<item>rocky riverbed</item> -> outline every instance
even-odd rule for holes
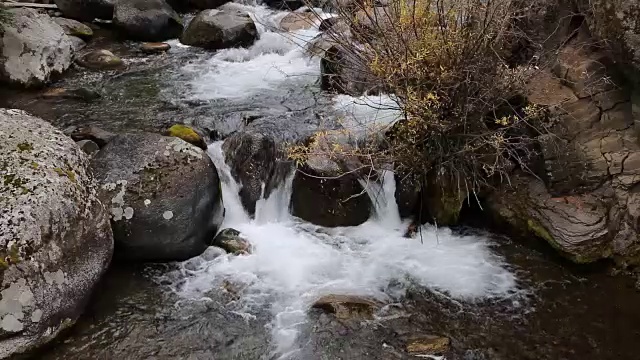
[[[58,1],[62,15],[27,9],[11,10],[13,22],[0,23],[0,80],[0,185],[0,358],[67,359],[531,359],[634,359],[640,334],[639,294],[633,267],[637,264],[637,146],[632,92],[608,82],[618,76],[601,48],[579,46],[593,40],[589,24],[577,24],[578,35],[567,40],[553,68],[543,68],[529,85],[528,100],[555,110],[557,138],[540,137],[539,179],[514,171],[513,182],[465,203],[430,195],[405,178],[388,170],[363,175],[361,160],[311,156],[303,166],[287,158],[286,146],[312,143],[316,150],[329,149],[328,137],[337,135],[341,144],[352,144],[401,120],[392,95],[364,95],[369,79],[350,84],[340,67],[327,67],[328,32],[344,28],[327,5],[312,12],[293,1],[254,4],[207,1]],[[434,218],[437,226],[415,221],[418,207]],[[560,22],[561,29],[576,31],[576,21]],[[10,44],[24,46],[31,51],[21,54]]]

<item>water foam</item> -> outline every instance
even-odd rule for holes
[[[422,239],[408,239],[403,237],[405,227],[401,222],[393,195],[395,190],[394,175],[390,171],[382,175],[386,182],[369,192],[377,198],[376,215],[360,226],[328,229],[310,224],[288,215],[288,204],[291,193],[291,177],[267,199],[258,202],[256,219],[250,220],[241,208],[237,186],[224,162],[220,143],[215,143],[208,150],[221,174],[223,197],[227,211],[226,226],[231,225],[244,234],[253,246],[252,254],[244,256],[224,256],[205,262],[184,281],[177,292],[186,299],[203,299],[211,289],[219,289],[222,280],[245,285],[242,301],[248,314],[258,308],[269,307],[273,317],[272,330],[273,340],[280,355],[294,350],[300,327],[306,320],[306,311],[317,297],[328,294],[343,294],[372,296],[384,301],[391,301],[402,295],[396,289],[417,285],[462,301],[471,301],[512,296],[517,286],[515,277],[508,269],[503,260],[492,252],[490,243],[487,239],[475,236],[459,236],[446,229],[422,228]]]
[[[212,56],[195,60],[183,67],[182,72],[193,78],[189,84],[191,99],[204,100],[227,99],[240,99],[269,90],[276,90],[283,82],[294,82],[298,84],[306,84],[315,82],[319,73],[319,59],[309,59],[304,52],[304,45],[319,34],[317,27],[287,33],[273,31],[287,12],[275,11],[262,6],[248,6],[234,3],[233,6],[248,12],[256,22],[259,38],[250,48],[236,48],[220,50]]]

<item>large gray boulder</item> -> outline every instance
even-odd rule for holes
[[[94,286],[110,263],[113,250],[113,239],[108,216],[97,196],[97,185],[90,174],[88,158],[73,141],[44,121],[17,110],[0,109],[0,359],[27,352],[50,341],[75,323]]]
[[[11,20],[0,27],[0,82],[27,87],[44,85],[52,76],[60,74],[70,67],[73,53],[73,45],[69,37],[64,33],[63,29],[48,16],[31,9],[14,9],[8,11]]]
[[[93,158],[92,167],[101,185],[100,197],[110,211],[116,246],[116,256],[129,260],[152,261],[184,260],[200,254],[211,244],[223,219],[224,209],[221,198],[220,184],[216,168],[204,151],[178,138],[146,133],[117,135]]]
[[[249,15],[243,11],[229,9],[224,11],[216,10],[205,10],[201,12],[193,19],[185,30],[180,39],[183,44],[200,47],[213,50],[235,47],[247,47],[253,44],[258,35],[255,24]]]
[[[83,21],[91,21],[95,19],[111,20],[113,16],[114,6],[115,0],[53,0],[65,17],[76,19]]]
[[[144,41],[162,41],[179,37],[183,30],[182,19],[164,0],[117,0],[115,4],[113,19],[115,24],[124,34],[127,38]]]

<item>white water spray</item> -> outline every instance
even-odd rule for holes
[[[226,255],[202,264],[184,283],[177,292],[185,299],[202,299],[209,290],[219,289],[223,280],[244,285],[242,301],[247,312],[269,307],[273,317],[271,328],[274,345],[280,355],[295,352],[299,331],[307,319],[307,311],[311,304],[321,296],[329,294],[367,295],[387,302],[399,295],[387,289],[393,281],[404,286],[418,285],[457,299],[470,301],[490,298],[511,296],[516,288],[515,276],[505,268],[503,260],[492,253],[487,238],[454,236],[447,228],[437,232],[431,227],[422,228],[423,244],[418,240],[405,238],[394,197],[395,185],[393,173],[385,172],[383,185],[369,192],[377,197],[376,214],[367,222],[357,227],[323,228],[299,220],[288,215],[288,205],[291,194],[291,177],[267,198],[258,202],[256,220],[251,220],[241,207],[238,193],[239,187],[229,172],[229,167],[225,164],[220,142],[210,146],[209,152],[220,173],[224,201],[227,211],[225,226],[232,226],[241,232],[253,245],[253,254],[243,256]]]

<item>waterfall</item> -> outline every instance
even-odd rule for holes
[[[300,331],[307,321],[307,310],[316,299],[327,294],[367,295],[386,301],[402,295],[395,290],[391,293],[386,292],[391,282],[406,286],[421,286],[462,301],[486,298],[511,296],[517,289],[515,278],[501,258],[492,253],[488,240],[475,236],[458,236],[445,229],[436,230],[429,227],[422,228],[424,244],[417,240],[405,238],[395,199],[395,180],[391,170],[381,173],[382,184],[370,183],[365,186],[375,205],[375,213],[369,221],[357,227],[323,228],[289,216],[289,202],[291,197],[293,173],[289,175],[269,197],[258,202],[255,220],[251,219],[242,207],[238,193],[240,186],[233,178],[224,158],[220,141],[210,145],[209,154],[217,167],[222,183],[222,191],[226,212],[224,226],[232,226],[251,242],[253,250],[252,254],[241,256],[228,255],[204,262],[175,288],[183,299],[202,299],[210,289],[219,289],[222,280],[243,285],[242,301],[246,314],[252,314],[268,307],[273,319],[270,328],[276,352],[283,358],[296,352]]]

